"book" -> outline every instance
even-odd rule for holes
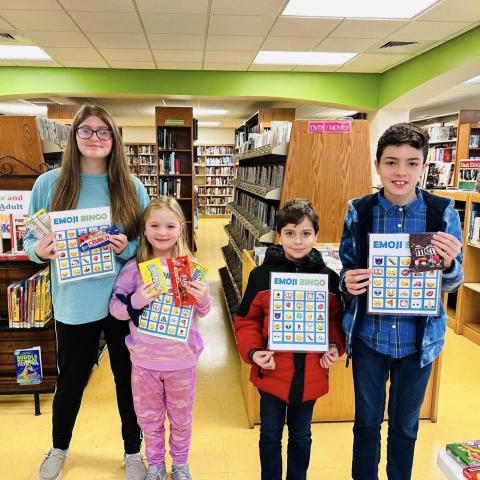
[[[473,467],[480,466],[480,440],[468,440],[468,441],[446,444],[446,450],[449,455],[457,461],[457,463],[464,467]]]
[[[23,225],[25,220],[28,217],[25,215],[15,215],[13,213],[10,217],[10,223],[11,245],[12,253],[24,253],[23,243],[23,239],[25,235],[25,229]]]
[[[34,385],[42,382],[43,376],[41,354],[41,346],[37,346],[27,349],[18,349],[14,351],[14,360],[16,371],[17,383],[21,385]]]

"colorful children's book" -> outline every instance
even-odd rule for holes
[[[461,466],[466,467],[475,467],[480,466],[480,440],[471,440],[462,442],[447,444],[446,449],[447,453],[455,459]]]
[[[28,349],[19,349],[14,351],[14,360],[16,369],[17,383],[23,385],[32,385],[41,383],[43,378],[41,354],[41,349],[39,345]]]

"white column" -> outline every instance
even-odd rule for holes
[[[375,187],[380,184],[380,179],[376,172],[375,168],[376,152],[378,140],[385,130],[392,125],[396,123],[405,122],[409,122],[409,110],[399,109],[390,109],[386,108],[371,113],[367,115],[367,120],[369,121],[370,143],[370,150],[372,170],[372,187]]]

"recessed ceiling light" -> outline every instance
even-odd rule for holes
[[[42,49],[36,46],[9,45],[0,45],[0,59],[21,60],[51,60],[51,57],[45,53]]]
[[[419,13],[439,0],[403,0],[399,2],[391,0],[343,0],[339,2],[329,2],[314,0],[290,0],[282,14],[284,16],[326,17],[369,18],[374,19],[378,18],[387,19],[409,19],[415,16]]]
[[[196,116],[203,116],[224,115],[226,114],[228,110],[224,109],[214,109],[194,108],[193,111],[193,115]]]
[[[258,64],[287,65],[342,65],[356,56],[357,53],[318,52],[280,51],[259,51],[253,63]]]
[[[468,80],[463,83],[471,84],[480,83],[480,76],[476,76],[476,77],[471,78]]]
[[[220,122],[200,121],[198,123],[199,128],[200,127],[216,127],[220,125]]]

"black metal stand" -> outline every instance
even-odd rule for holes
[[[34,400],[35,412],[35,416],[37,416],[41,415],[40,406],[40,394],[38,393],[34,393]]]

